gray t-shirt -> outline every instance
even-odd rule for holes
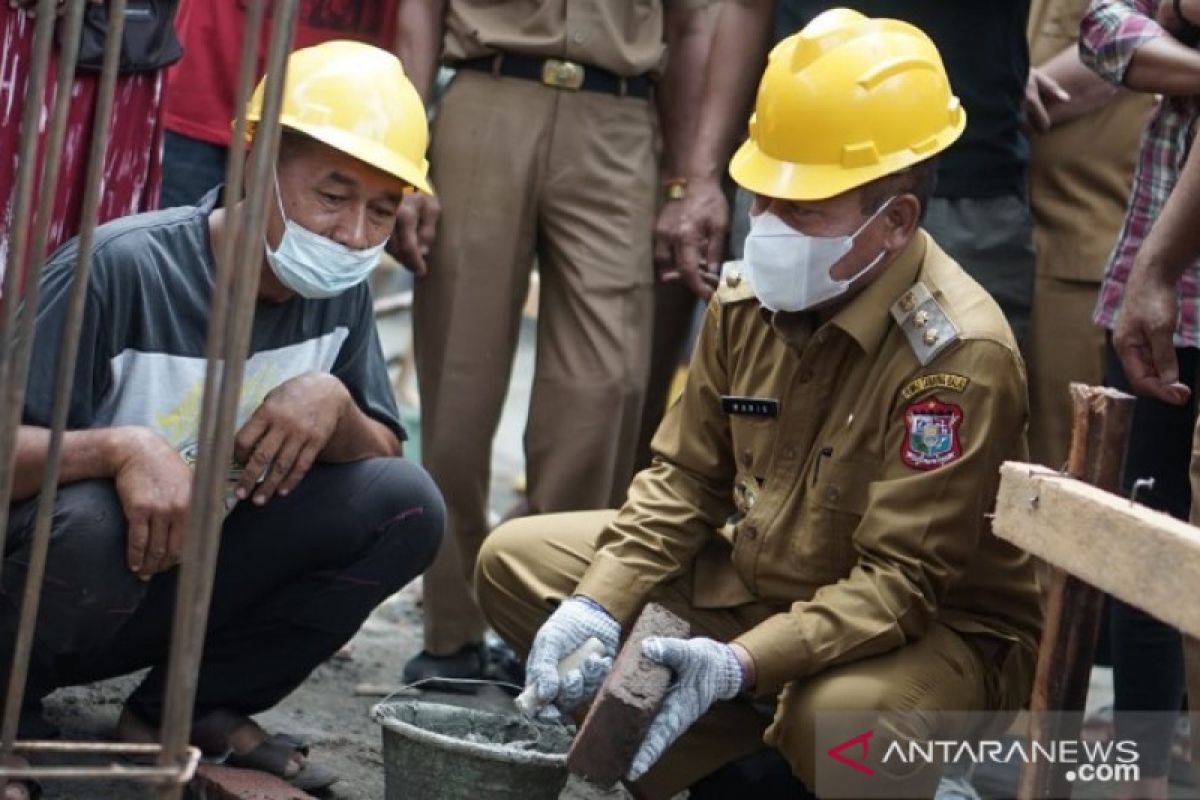
[[[68,420],[70,430],[138,424],[158,431],[190,461],[194,461],[205,370],[205,341],[216,272],[207,219],[217,202],[219,187],[208,194],[197,207],[181,207],[119,219],[98,228]],[[334,298],[313,300],[297,296],[281,304],[257,303],[237,418],[238,428],[247,421],[271,389],[309,370],[331,373],[343,381],[359,408],[394,431],[402,441],[406,438],[392,393],[374,319],[370,289],[365,282]],[[79,242],[71,240],[53,254],[43,273],[32,360],[24,410],[24,423],[48,428],[55,394],[55,372]]]

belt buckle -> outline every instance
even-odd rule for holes
[[[574,91],[581,89],[584,81],[585,70],[583,66],[571,61],[556,59],[545,59],[542,70],[542,83],[552,87]]]

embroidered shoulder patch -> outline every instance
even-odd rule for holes
[[[919,395],[935,389],[945,389],[959,393],[963,392],[969,383],[969,379],[963,376],[949,373],[937,373],[918,377],[905,386],[900,394],[902,400],[907,402]]]
[[[933,470],[957,460],[963,453],[958,429],[964,417],[960,406],[942,402],[935,397],[908,406],[905,412],[906,434],[901,455],[903,463],[916,470]]]

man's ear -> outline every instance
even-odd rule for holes
[[[885,213],[885,218],[887,222],[887,231],[885,235],[885,247],[894,252],[904,249],[920,227],[921,208],[919,200],[912,194],[905,193],[897,196],[890,204]]]

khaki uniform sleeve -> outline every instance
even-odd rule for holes
[[[722,306],[715,299],[709,306],[681,398],[670,408],[652,443],[653,464],[634,478],[627,500],[612,524],[601,535],[594,560],[582,579],[576,591],[600,603],[622,623],[630,621],[652,589],[688,570],[701,547],[724,523],[733,510],[731,492],[734,468],[728,420],[721,408],[721,395],[728,383],[721,325]]]
[[[806,677],[833,665],[885,653],[921,637],[938,616],[939,602],[965,571],[989,525],[986,516],[994,506],[1001,462],[1019,452],[1024,441],[1027,407],[1023,370],[1014,352],[993,341],[970,340],[944,355],[924,371],[935,369],[970,377],[963,393],[933,391],[912,399],[913,404],[933,398],[959,407],[962,416],[958,430],[961,455],[950,463],[928,470],[915,469],[903,460],[909,434],[905,413],[910,404],[895,397],[889,419],[882,425],[884,464],[878,479],[870,484],[866,510],[852,537],[858,561],[845,579],[817,591],[810,601],[793,603],[789,611],[772,616],[736,639],[754,656],[758,673],[757,692],[772,693],[789,681]]]

